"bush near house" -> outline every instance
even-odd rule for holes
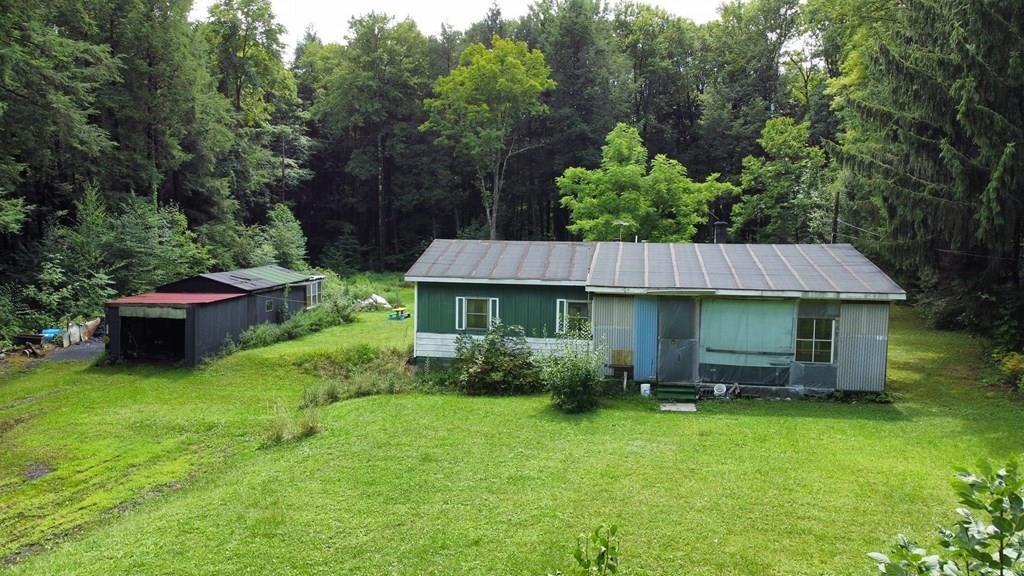
[[[551,395],[552,402],[557,409],[567,413],[578,413],[593,410],[598,406],[601,393],[604,368],[605,351],[604,346],[591,346],[589,328],[561,336],[559,342],[560,349],[558,354],[545,357],[541,362],[541,373],[544,384]]]
[[[539,367],[533,358],[522,328],[518,326],[508,326],[497,323],[481,337],[464,334],[459,336],[456,343],[457,356],[456,387],[464,393],[471,395],[514,395],[540,392],[543,388]]]

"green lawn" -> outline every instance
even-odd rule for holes
[[[703,404],[698,414],[661,414],[643,401],[614,401],[595,414],[572,417],[554,413],[544,397],[498,399],[412,394],[354,399],[321,409],[325,430],[313,439],[258,450],[260,426],[278,397],[294,401],[312,378],[294,369],[290,361],[312,346],[339,346],[347,342],[408,342],[412,324],[385,321],[380,313],[298,342],[242,353],[199,371],[51,366],[0,383],[0,544],[4,552],[85,522],[89,526],[68,540],[13,566],[18,574],[536,574],[569,566],[574,533],[606,521],[620,525],[625,574],[868,574],[873,568],[864,553],[884,546],[896,531],[927,538],[935,524],[950,519],[955,500],[948,484],[953,468],[984,458],[1002,459],[1024,447],[1023,407],[1004,392],[983,388],[973,378],[982,346],[965,335],[926,330],[911,312],[898,309],[893,320],[889,386],[901,397],[895,405],[749,401]],[[51,474],[26,482],[25,469],[41,461],[55,467]]]

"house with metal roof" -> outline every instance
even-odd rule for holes
[[[163,285],[148,293],[114,299],[105,304],[108,332],[107,353],[110,360],[167,360],[193,366],[219,351],[227,339],[236,340],[246,328],[261,323],[278,323],[299,312],[319,305],[323,277],[297,272],[275,265],[202,274]]]
[[[606,348],[608,372],[629,374],[634,380],[699,387],[720,384],[738,385],[756,392],[823,393],[835,390],[884,391],[890,304],[907,299],[904,291],[873,263],[849,244],[781,245],[743,244],[676,244],[604,242],[522,242],[462,240],[435,240],[406,274],[406,280],[416,284],[415,354],[416,358],[453,358],[458,334],[481,334],[497,321],[524,327],[530,347],[541,354],[558,350],[557,337],[576,325],[589,324],[593,340]]]

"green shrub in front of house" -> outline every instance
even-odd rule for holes
[[[557,409],[567,413],[587,412],[596,408],[603,390],[603,380],[605,351],[602,346],[591,345],[589,330],[585,329],[577,333],[569,333],[560,337],[559,353],[545,357],[541,362],[541,376],[546,388],[551,394],[552,402]]]
[[[544,390],[539,368],[533,357],[521,327],[503,325],[498,323],[481,336],[461,335],[456,340],[457,359],[455,384],[457,389],[469,395],[514,395],[535,393]]]

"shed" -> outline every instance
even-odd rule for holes
[[[406,280],[416,283],[415,356],[453,358],[455,337],[461,333],[479,334],[496,321],[523,325],[534,351],[558,350],[556,337],[568,327],[584,322],[590,324],[592,341],[607,348],[607,370],[629,372],[636,380],[703,385],[727,383],[771,391],[824,393],[833,390],[878,391],[884,390],[890,303],[906,299],[905,291],[849,244],[687,244],[599,242],[515,242],[437,239],[407,273]]]
[[[192,366],[219,352],[227,339],[236,340],[247,327],[262,323],[278,323],[297,313],[319,305],[323,277],[305,274],[272,265],[255,268],[204,274],[166,284],[149,293],[124,297],[109,301],[106,306],[108,333],[107,354],[113,360],[150,360],[180,362]]]

